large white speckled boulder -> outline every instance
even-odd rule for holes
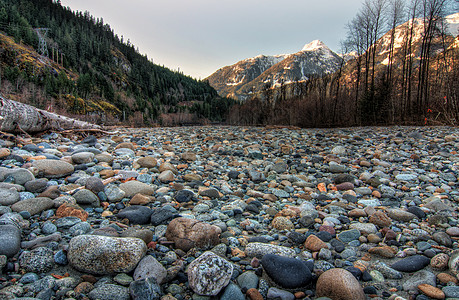
[[[81,235],[71,239],[68,250],[68,259],[71,266],[80,271],[100,275],[119,273],[127,273],[133,270],[137,265],[141,259],[145,256],[147,248],[143,240],[136,238],[124,238],[90,235]]]
[[[210,296],[217,295],[223,288],[227,286],[230,281],[233,270],[232,264],[212,252],[209,251],[205,252],[191,263],[188,268],[188,279],[190,287],[199,295]]]

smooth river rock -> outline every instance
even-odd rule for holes
[[[0,205],[2,205],[6,206],[11,205],[19,201],[20,200],[20,196],[18,191],[16,189],[12,189],[0,188]]]
[[[119,273],[123,272],[126,273],[131,271],[136,267],[138,263],[145,255],[147,248],[143,240],[136,238],[122,238],[102,236],[85,235],[81,235],[71,239],[69,244],[68,253],[68,259],[71,266],[80,271],[100,275]]]
[[[317,282],[316,287],[316,297],[327,297],[336,300],[365,300],[366,297],[360,284],[354,276],[348,271],[344,269],[339,268],[335,268],[326,271],[320,276]]]
[[[21,230],[17,226],[10,224],[6,224],[4,225],[0,225],[0,255],[5,255],[8,257],[12,257],[19,252],[20,248],[21,238]]]
[[[151,255],[147,255],[140,261],[134,272],[133,276],[134,280],[146,279],[150,277],[154,278],[158,284],[164,283],[167,273],[166,269]]]
[[[413,255],[400,260],[394,263],[393,263],[391,267],[396,270],[402,272],[414,272],[418,271],[422,269],[430,264],[430,260],[428,257],[420,255]]]
[[[32,163],[33,167],[37,168],[39,170],[39,174],[43,174],[44,177],[51,178],[57,178],[64,177],[73,173],[74,169],[73,165],[67,162],[59,160],[47,159],[37,160]]]
[[[40,213],[45,210],[52,208],[54,205],[54,203],[52,199],[45,197],[36,197],[38,198],[33,198],[22,200],[18,202],[17,202],[11,206],[11,209],[16,212],[26,211],[30,213],[30,215],[34,215]]]
[[[220,241],[219,237],[221,230],[219,227],[193,219],[184,218],[180,217],[172,220],[167,227],[166,234],[165,233],[167,239],[174,242],[177,249],[178,248],[187,251],[194,247],[206,249],[206,248],[217,245]]]
[[[156,192],[155,191],[154,187],[148,184],[139,181],[133,180],[121,184],[120,183],[119,188],[125,192],[125,197],[129,198],[133,196],[138,193],[140,193],[146,195],[152,195]]]
[[[267,254],[263,256],[262,262],[263,268],[270,279],[283,288],[292,289],[303,287],[310,283],[312,279],[312,275],[310,270],[304,261],[299,260],[294,258],[285,257],[277,255],[271,254]]]

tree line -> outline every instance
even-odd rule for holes
[[[459,73],[459,46],[456,32],[454,36],[448,35],[445,16],[457,10],[459,1],[441,0],[365,0],[357,15],[346,25],[347,36],[342,42],[342,53],[353,53],[352,59],[344,61],[336,73],[320,77],[311,76],[308,80],[285,85],[275,89],[268,83],[262,91],[249,100],[233,107],[229,119],[231,123],[252,124],[279,124],[312,127],[403,124],[443,124],[456,125],[459,120],[459,87],[457,80]]]
[[[161,116],[177,109],[178,104],[184,101],[196,104],[184,107],[193,107],[193,111],[186,109],[181,112],[217,121],[223,120],[232,102],[228,99],[219,97],[216,91],[205,81],[196,80],[177,71],[172,71],[156,64],[145,55],[140,54],[138,49],[127,39],[118,36],[110,26],[104,23],[103,19],[95,18],[87,12],[75,12],[61,5],[60,1],[46,0],[0,0],[0,30],[12,37],[17,44],[30,46],[39,51],[40,42],[34,28],[48,28],[47,40],[47,49],[53,65],[44,71],[26,67],[28,63],[17,63],[17,53],[0,50],[1,74],[2,84],[10,83],[13,93],[19,93],[25,97],[21,101],[30,102],[43,108],[49,107],[50,102],[69,104],[67,100],[69,95],[78,100],[71,103],[92,102],[102,102],[111,104],[118,110],[113,110],[115,120],[145,125],[161,122]],[[66,110],[84,112],[72,106]]]

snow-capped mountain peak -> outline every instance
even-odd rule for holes
[[[322,48],[327,48],[327,47],[322,41],[318,40],[315,40],[305,45],[301,51],[315,51]]]
[[[209,83],[222,95],[229,95],[243,100],[254,90],[260,90],[268,83],[275,87],[281,85],[281,83],[287,83],[304,80],[308,79],[311,75],[320,75],[332,73],[336,71],[343,59],[332,51],[321,40],[314,40],[304,46],[302,50],[296,53],[270,56],[260,55],[255,57],[242,60],[233,65],[224,67],[208,77]]]

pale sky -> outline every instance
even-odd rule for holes
[[[180,69],[184,74],[203,79],[222,67],[233,64],[240,60],[262,54],[267,55],[294,53],[300,51],[304,45],[318,38],[336,52],[340,52],[340,41],[344,39],[346,34],[345,25],[356,15],[364,0],[197,0],[61,0],[62,5],[77,11],[89,11],[95,18],[103,18],[104,22],[109,24],[116,34],[130,40],[142,53],[153,59],[156,64],[163,65],[174,70]]]

